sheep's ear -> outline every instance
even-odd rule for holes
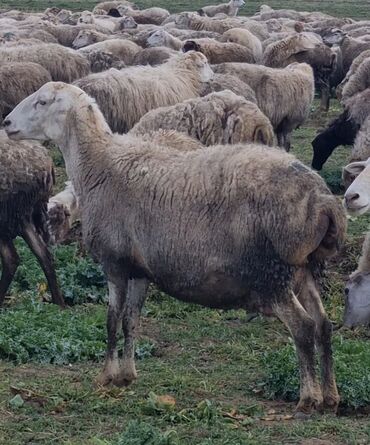
[[[185,42],[182,49],[184,53],[191,51],[200,51],[200,47],[196,42],[192,40],[189,40]]]
[[[361,161],[357,162],[354,162],[349,164],[343,168],[343,176],[347,176],[349,175],[357,177],[366,167],[368,161]]]

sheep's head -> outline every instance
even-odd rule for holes
[[[93,14],[89,11],[83,11],[81,14],[81,15],[78,20],[78,23],[81,24],[94,24],[95,22]]]
[[[49,15],[49,14],[53,15],[57,15],[61,10],[61,8],[55,7],[50,7],[45,10],[44,14]]]
[[[175,24],[181,28],[188,28],[191,22],[197,15],[193,13],[189,12],[182,12],[184,13],[180,13],[175,19]]]
[[[245,3],[245,1],[243,0],[231,0],[231,6],[238,8],[241,8]]]
[[[361,325],[368,325],[370,322],[370,300],[369,296],[370,282],[370,273],[357,273],[346,283],[345,294],[345,304],[344,325],[351,328]]]
[[[201,82],[208,82],[214,77],[214,73],[210,66],[206,57],[200,52],[191,51],[182,55],[176,60],[177,64],[179,62],[181,66],[184,66],[188,69],[194,71],[194,70],[198,72]]]
[[[65,23],[69,20],[72,15],[72,12],[68,10],[62,9],[56,16],[59,22],[61,23]]]
[[[76,37],[71,46],[75,49],[79,49],[89,45],[97,42],[97,37],[95,33],[91,30],[81,30],[77,36]]]
[[[116,9],[117,9],[117,11],[122,17],[128,15],[133,12],[132,8],[124,4],[120,4],[122,5],[118,5]]]
[[[201,47],[196,41],[192,40],[189,40],[184,43],[182,50],[185,53],[190,51],[194,51],[201,52]]]
[[[37,91],[22,101],[4,120],[3,125],[9,137],[14,140],[31,139],[45,141],[53,141],[57,143],[63,142],[67,134],[69,134],[69,124],[77,107],[81,108],[80,104],[83,100],[85,105],[91,106],[93,112],[95,104],[82,90],[75,86],[66,84],[61,82],[49,82],[44,85]]]
[[[348,183],[351,178],[353,181],[347,190],[344,196],[344,205],[348,213],[355,216],[362,215],[370,210],[370,196],[369,192],[370,182],[370,157],[368,160],[355,162],[348,164],[343,171],[343,178]]]
[[[323,37],[323,41],[326,45],[330,46],[337,45],[341,45],[346,36],[347,36],[346,32],[338,28],[334,28],[325,33]]]
[[[147,44],[149,47],[166,46],[166,39],[168,35],[166,31],[162,29],[158,29],[158,30],[152,32],[149,36],[147,40]]]
[[[133,17],[128,16],[124,16],[120,21],[119,28],[120,30],[129,29],[135,29],[139,26],[138,25],[134,19]]]

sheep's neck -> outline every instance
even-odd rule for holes
[[[57,142],[63,154],[65,161],[67,173],[72,182],[78,197],[82,201],[87,194],[93,189],[97,179],[104,172],[109,154],[109,147],[112,134],[108,126],[105,122],[102,116],[97,116],[94,109],[90,106],[82,107],[76,112],[71,113],[66,123],[66,130],[61,141]]]

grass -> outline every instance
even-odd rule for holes
[[[180,303],[153,289],[146,304],[137,349],[139,379],[132,387],[123,389],[97,387],[94,382],[102,364],[102,356],[105,346],[105,282],[99,268],[80,253],[75,245],[58,248],[55,253],[57,258],[57,272],[69,303],[73,306],[62,312],[51,305],[40,302],[49,296],[45,292],[45,279],[36,262],[22,242],[17,242],[22,261],[6,309],[0,312],[0,445],[40,444],[49,445],[242,445],[314,444],[313,439],[322,439],[327,444],[370,444],[370,430],[368,418],[364,413],[369,407],[369,377],[368,329],[336,332],[334,340],[337,372],[343,398],[342,417],[315,415],[309,422],[298,422],[290,418],[295,403],[281,399],[296,399],[297,379],[294,350],[284,327],[278,321],[261,318],[248,322],[244,313],[215,311]],[[355,269],[365,231],[369,231],[370,217],[349,219],[348,239],[342,255],[332,262],[324,282],[324,302],[330,318],[339,323],[342,316],[344,278]],[[270,6],[323,11],[356,18],[369,16],[369,1],[300,1],[269,1]],[[293,152],[308,165],[311,161],[312,151],[310,143],[318,129],[339,113],[340,105],[334,102],[328,115],[321,114],[315,101],[310,118],[304,126],[294,133]],[[93,7],[96,1],[46,0],[0,0],[0,7],[8,7],[39,10],[54,5],[80,10]],[[336,193],[341,193],[340,173],[348,155],[348,148],[341,148],[334,153],[321,174]],[[212,1],[176,1],[137,1],[140,6],[163,6],[175,11],[197,8]],[[54,148],[53,156],[57,166],[58,188],[62,187],[65,177],[62,159]],[[259,9],[260,2],[249,0],[243,12],[252,13]]]

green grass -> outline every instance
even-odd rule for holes
[[[45,279],[37,263],[22,242],[17,242],[22,262],[12,289],[12,297],[0,314],[0,445],[7,445],[194,445],[246,445],[311,444],[310,439],[323,439],[325,443],[358,445],[370,443],[369,418],[365,415],[355,415],[347,408],[362,407],[368,398],[369,378],[368,329],[335,332],[336,367],[343,399],[342,417],[316,415],[308,422],[293,421],[290,417],[295,405],[279,398],[296,398],[297,382],[295,358],[291,341],[284,327],[278,321],[259,318],[247,323],[246,313],[214,311],[178,302],[153,289],[145,306],[136,354],[139,380],[128,389],[100,388],[95,385],[95,378],[102,366],[102,356],[105,346],[105,307],[104,302],[106,294],[105,282],[99,267],[81,254],[75,245],[56,248],[57,272],[67,299],[73,306],[63,311],[40,301],[45,300]],[[364,233],[370,229],[370,217],[350,218],[347,243],[341,255],[331,263],[323,284],[323,298],[330,318],[336,322],[342,319],[344,278],[356,268]],[[323,11],[356,18],[368,18],[370,10],[369,0],[347,1],[300,1],[269,1],[270,6]],[[339,112],[341,106],[334,102],[328,114],[321,114],[316,101],[310,118],[305,125],[294,133],[292,152],[309,165],[313,151],[310,144],[317,131]],[[80,10],[92,8],[96,1],[59,0],[0,0],[0,7],[8,7],[39,10],[54,5]],[[334,192],[341,193],[340,175],[349,153],[349,148],[341,148],[335,152],[321,173]],[[137,1],[140,6],[162,6],[174,11],[198,8],[213,1],[158,1]],[[57,166],[58,190],[63,186],[65,175],[60,154],[54,148],[53,156]],[[242,13],[254,13],[262,2],[249,0]]]

